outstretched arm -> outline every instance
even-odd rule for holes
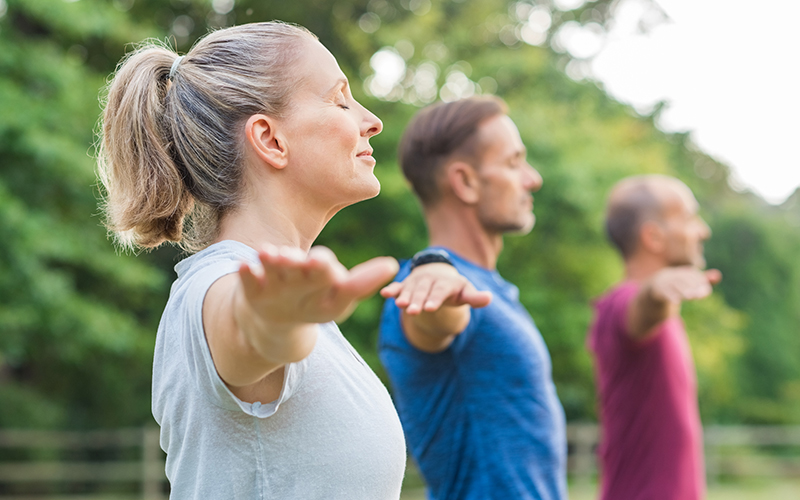
[[[259,254],[260,266],[241,265],[239,272],[223,277],[210,287],[203,304],[203,322],[208,344],[218,373],[236,395],[247,394],[263,401],[273,401],[280,393],[281,380],[269,380],[283,365],[301,360],[310,354],[316,342],[318,323],[341,319],[350,313],[360,300],[372,294],[396,273],[398,267],[395,259],[380,257],[363,263],[348,271],[328,248],[314,247],[307,254],[298,248],[266,246]]]
[[[415,268],[404,281],[392,283],[381,290],[381,295],[386,298],[394,297],[397,306],[402,310],[401,322],[408,341],[417,348],[426,352],[440,352],[447,348],[456,336],[465,329],[469,322],[472,307],[484,307],[491,302],[491,293],[479,291],[451,265],[443,263],[430,263]]]
[[[685,300],[695,300],[703,298],[711,294],[713,285],[721,280],[721,273],[715,269],[704,271],[691,266],[664,268],[643,283],[633,300],[628,311],[628,331],[630,336],[635,339],[641,339],[650,335],[655,327],[670,316],[678,315],[681,302]]]

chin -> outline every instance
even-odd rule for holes
[[[529,218],[520,225],[518,229],[513,233],[520,235],[525,235],[531,232],[535,225],[536,219],[532,213]]]
[[[352,203],[356,203],[362,201],[374,198],[380,193],[381,185],[377,178],[373,176],[370,182],[366,182],[361,186],[359,186],[358,190],[353,193],[353,199],[354,199]]]
[[[704,269],[706,266],[706,260],[702,257],[698,259],[676,259],[668,263],[668,267],[677,267],[690,266],[699,269]]]
[[[532,230],[535,224],[535,218],[531,218],[530,220],[507,224],[501,227],[499,232],[505,234],[523,236],[529,234]]]
[[[528,234],[532,231],[533,227],[533,224],[530,224],[523,227],[519,227],[516,229],[508,231],[507,234],[514,235],[523,236]]]
[[[380,193],[381,187],[380,181],[375,177],[373,175],[373,181],[374,181],[371,186],[370,193],[365,199],[370,199],[375,197]]]

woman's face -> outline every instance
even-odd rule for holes
[[[382,122],[353,98],[346,78],[332,54],[319,42],[310,40],[305,42],[298,60],[292,68],[300,78],[285,117],[280,121],[288,144],[288,168],[298,201],[320,208],[331,215],[340,209],[356,202],[376,196],[381,187],[373,171],[376,163],[368,140],[382,130]]]

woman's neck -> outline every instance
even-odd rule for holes
[[[220,229],[217,241],[228,240],[238,241],[258,250],[266,243],[278,246],[289,246],[308,251],[329,219],[328,214],[320,213],[312,207],[300,207],[297,201],[285,200],[279,195],[251,197],[220,220]]]

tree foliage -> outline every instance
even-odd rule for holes
[[[714,234],[706,249],[709,265],[721,268],[725,279],[712,299],[688,305],[684,311],[697,362],[703,417],[708,422],[800,422],[800,263],[800,194],[778,207],[769,206],[755,196],[730,190],[727,167],[697,149],[687,134],[665,134],[655,126],[658,110],[644,117],[609,97],[596,82],[570,80],[564,69],[573,61],[552,41],[560,26],[569,22],[604,24],[613,18],[615,1],[587,2],[572,11],[560,12],[545,1],[384,0],[264,2],[252,0],[113,0],[0,0],[0,275],[0,426],[120,426],[148,422],[150,367],[155,332],[179,253],[172,247],[137,256],[117,254],[102,228],[92,154],[99,95],[106,79],[131,44],[152,37],[167,39],[183,54],[207,29],[244,22],[279,19],[308,26],[336,56],[359,99],[384,120],[384,132],[373,139],[382,194],[337,214],[320,237],[349,266],[379,254],[407,258],[427,243],[421,213],[396,164],[396,147],[404,126],[421,105],[436,99],[489,91],[504,98],[528,148],[530,160],[544,176],[544,187],[536,196],[537,226],[529,236],[508,238],[498,268],[518,286],[551,351],[557,388],[570,419],[595,419],[592,366],[584,345],[593,299],[621,277],[621,262],[604,239],[602,220],[606,192],[619,178],[648,171],[679,176],[695,191]],[[382,374],[375,352],[380,298],[365,301],[341,328],[366,359]],[[388,82],[379,73],[381,56],[401,71]],[[530,32],[534,15],[550,20],[544,32]]]

